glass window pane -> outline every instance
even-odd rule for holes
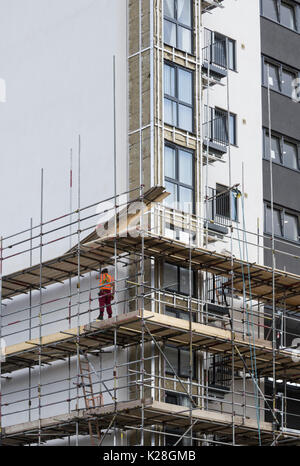
[[[193,157],[191,153],[183,150],[179,150],[179,181],[185,184],[191,185],[192,187],[193,183]]]
[[[166,98],[164,100],[164,119],[165,123],[169,124],[173,126],[177,126],[177,106],[176,102],[174,102]]]
[[[178,22],[182,23],[188,26],[191,26],[191,0],[177,0],[177,16]]]
[[[280,89],[279,84],[279,70],[277,66],[265,62],[264,65],[264,83],[267,87],[268,85],[268,67],[269,69],[269,81],[270,89],[277,90],[277,91]]]
[[[165,162],[165,176],[171,178],[175,179],[176,177],[176,150],[168,146],[165,146],[164,152]]]
[[[293,88],[292,84],[294,79],[296,78],[295,74],[286,70],[283,70],[282,73],[282,92],[287,95],[291,97],[292,96]]]
[[[190,132],[192,132],[193,127],[192,124],[192,108],[186,106],[181,104],[179,104],[178,125],[180,128]]]
[[[182,293],[189,295],[189,269],[187,269],[180,267],[179,271],[180,277],[180,290],[178,290]],[[193,276],[192,274],[191,287],[191,295],[193,295]]]
[[[179,49],[188,53],[192,53],[192,34],[191,30],[185,28],[180,26],[178,26],[178,43],[177,45],[178,49]]]
[[[275,21],[278,21],[278,17],[277,10],[276,1],[278,0],[263,0],[263,15]]]
[[[237,202],[237,198],[235,193],[231,192],[231,219],[234,221],[238,221],[238,211]]]
[[[281,214],[279,210],[274,208],[273,212],[274,224],[274,234],[277,236],[282,236],[281,219]],[[267,205],[266,212],[266,232],[271,233],[272,233],[272,219],[271,208]]]
[[[164,288],[168,288],[173,290],[178,291],[178,270],[177,266],[168,263],[164,263],[164,268],[163,266],[164,274],[164,279],[163,284],[164,282]]]
[[[283,3],[281,3],[280,18],[280,23],[285,26],[294,30],[296,29],[295,12],[294,7],[290,5]]]
[[[235,43],[234,41],[229,39],[228,42],[228,68],[232,70],[235,70]]]
[[[289,214],[286,213],[284,217],[284,234],[285,238],[290,239],[288,240],[298,241],[298,219],[296,216]]]
[[[186,321],[189,321],[189,312],[181,311],[180,314],[180,318]],[[192,280],[192,284],[193,286],[193,282]]]
[[[173,23],[166,20],[164,20],[164,40],[165,44],[167,44],[171,46],[176,47],[176,25]]]
[[[228,67],[227,66],[226,59],[226,38],[223,36],[215,35],[213,47],[213,63],[214,63],[224,68]]]
[[[165,181],[165,183],[166,191],[171,194],[164,200],[165,205],[170,208],[175,209],[177,208],[177,186],[176,184]]]
[[[164,16],[167,16],[171,18],[175,18],[175,5],[174,7],[175,0],[164,0]]]
[[[167,308],[165,308],[165,315],[172,316],[170,317],[174,317],[176,318],[177,316],[177,312],[179,312],[175,309]]]
[[[180,375],[184,377],[188,377],[189,375],[189,370],[190,362],[189,351],[187,350],[180,350]]]
[[[177,374],[179,369],[178,364],[178,350],[175,348],[168,346],[167,347],[166,345],[165,350],[166,357],[170,363],[170,365],[169,365],[166,360],[165,368],[166,366],[166,372],[174,374],[174,370],[175,370]]]
[[[179,209],[185,212],[193,213],[193,193],[192,189],[190,189],[180,186],[179,189]]]
[[[280,140],[279,138],[275,136],[271,136],[271,153],[272,161],[279,164],[281,163],[281,153]],[[269,137],[267,133],[266,135],[265,140],[265,155],[268,160],[270,157]]]
[[[230,115],[229,120],[230,124],[229,133],[230,144],[236,144],[236,119],[235,115]]]
[[[178,69],[178,98],[179,100],[189,104],[192,104],[192,75],[190,72],[180,69]]]
[[[283,150],[283,162],[286,167],[294,169],[298,169],[298,155],[297,146],[294,144],[284,141]]]
[[[175,97],[175,68],[165,64],[164,67],[164,93],[170,96]]]

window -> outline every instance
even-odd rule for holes
[[[172,317],[179,318],[184,320],[189,321],[190,317],[190,315],[189,311],[184,311],[179,309],[168,307],[166,307],[165,310],[165,315],[171,316]],[[195,313],[192,313],[192,321],[195,322]]]
[[[296,23],[295,6],[284,2],[281,2],[280,15],[280,22],[282,25],[294,30],[296,30]]]
[[[166,345],[165,351],[166,357],[170,363],[170,365],[166,362],[165,367],[166,365],[166,373],[169,374],[174,375],[174,369],[178,376],[189,378],[190,374],[190,354],[188,349],[181,349],[174,347],[170,345]],[[193,352],[192,359],[192,378],[195,378],[196,371],[195,368],[195,356]]]
[[[187,131],[192,132],[193,130],[193,73],[187,69],[165,63],[164,68],[164,92],[165,96],[164,103],[164,119],[165,123],[175,126]]]
[[[165,201],[165,205],[171,208],[177,208],[183,211],[193,213],[194,209],[194,159],[193,152],[183,149],[178,146],[167,144],[165,144],[164,155],[165,177],[165,183],[166,189],[170,194]]]
[[[218,108],[214,108],[214,122],[215,128],[214,132],[219,133],[218,139],[225,141],[228,145],[228,116],[227,111]],[[232,145],[236,145],[237,140],[236,133],[236,115],[231,113],[230,112],[229,121],[229,143]]]
[[[236,70],[236,41],[216,32],[212,31],[206,28],[204,37],[205,45],[203,50],[204,60],[208,61],[212,64],[219,66],[222,68],[227,69],[227,65],[230,70]]]
[[[269,77],[269,85],[271,90],[274,90],[292,98],[293,90],[293,81],[300,76],[298,70],[292,69],[278,62],[273,61],[263,57],[263,85],[267,87],[268,85],[268,75]]]
[[[272,162],[276,163],[295,170],[299,170],[299,143],[288,138],[282,135],[272,133],[271,138],[271,152]],[[264,136],[264,140],[263,155],[265,159],[269,160],[270,156],[270,149],[269,134],[267,129],[264,129],[263,132]]]
[[[189,295],[190,282],[189,279],[189,269],[174,265],[166,262],[164,265],[164,288],[168,290],[180,293],[180,294]],[[191,291],[191,295],[194,296],[194,292],[195,286],[194,287],[195,277],[194,273],[192,270]]]
[[[208,377],[208,384],[210,388],[214,388],[219,396],[222,397],[224,396],[224,392],[229,390],[231,382],[232,376],[231,367],[230,369],[229,361],[228,357],[221,355],[212,355],[209,362]]]
[[[192,7],[191,0],[164,0],[164,41],[166,44],[192,54]]]
[[[228,190],[226,186],[216,184],[216,215],[222,217],[228,218],[234,221],[238,222],[238,204],[237,206],[238,193],[232,190]]]
[[[292,213],[282,208],[274,207],[273,211],[274,229],[274,235],[280,237],[284,238],[291,241],[299,242],[299,216]],[[272,213],[270,205],[266,204],[265,207],[265,232],[272,235]]]
[[[261,0],[261,9],[262,15],[271,20],[275,21],[288,28],[297,31],[297,11],[299,7],[294,1],[274,0]]]

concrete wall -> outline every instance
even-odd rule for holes
[[[117,79],[117,118],[118,174],[117,178],[119,193],[127,189],[127,64],[126,48],[127,10],[125,0],[0,0],[0,60],[1,78],[6,80],[8,102],[1,104],[0,121],[0,148],[1,158],[0,189],[0,232],[4,236],[28,227],[31,216],[35,225],[40,221],[40,170],[44,167],[44,219],[51,219],[69,210],[69,189],[70,147],[74,152],[73,208],[77,208],[77,166],[78,134],[82,137],[81,174],[81,206],[91,204],[113,194],[113,91],[112,68],[113,53],[116,55]],[[19,262],[11,263],[13,268],[28,265],[23,257]],[[56,249],[56,254],[66,249],[66,244],[61,243]]]

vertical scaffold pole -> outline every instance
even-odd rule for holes
[[[38,444],[41,445],[41,435],[42,437],[41,428],[41,398],[42,394],[41,392],[42,388],[41,381],[41,376],[42,354],[42,294],[42,275],[43,267],[42,263],[43,259],[43,201],[44,179],[44,172],[42,167],[41,172],[41,189],[40,212],[40,248],[39,246],[40,253],[39,262],[40,260],[39,292],[39,368],[38,391],[38,419],[39,429],[38,440]]]
[[[77,216],[77,336],[76,343],[77,355],[76,362],[77,366],[76,395],[76,409],[79,410],[79,395],[80,373],[80,366],[79,362],[80,354],[80,294],[80,257],[81,223],[81,217],[80,213],[81,203],[81,185],[80,187],[81,180],[80,176],[81,166],[81,137],[79,134],[78,139],[78,187],[77,198],[78,205]],[[76,421],[76,447],[79,443],[79,428],[78,421]]]
[[[117,262],[117,146],[116,123],[116,58],[114,54],[113,59],[113,121],[114,143],[113,152],[114,150],[114,218],[114,228],[115,232],[114,249],[114,268],[115,290],[115,301],[116,315],[117,313],[117,305],[118,301],[117,296],[118,277]],[[117,371],[117,327],[115,324],[114,333],[114,367],[113,371],[114,385],[114,405],[115,409],[114,432],[114,446],[118,445],[117,444],[116,416],[117,412],[117,380],[118,376]]]
[[[29,367],[28,372],[29,391],[28,392],[29,396],[28,397],[28,420],[31,421],[31,385],[32,381],[31,379],[32,373],[32,369],[33,368]],[[32,290],[30,287],[29,294],[29,341],[32,337]],[[30,266],[32,266],[32,250],[33,242],[32,244],[33,230],[33,220],[34,219],[30,218]]]
[[[0,446],[2,446],[2,360],[5,356],[4,352],[5,348],[3,348],[2,335],[2,286],[3,264],[3,239],[1,235],[0,240]]]
[[[276,412],[276,309],[275,286],[275,269],[276,265],[275,250],[274,220],[274,204],[273,181],[272,147],[271,130],[271,114],[270,91],[270,76],[269,63],[267,67],[268,81],[267,85],[268,97],[268,122],[269,144],[270,175],[271,220],[272,246],[271,244],[272,256],[272,372],[273,382],[272,386],[273,390],[273,411]],[[276,429],[277,427],[274,418],[272,423],[273,429],[273,442],[276,442]]]

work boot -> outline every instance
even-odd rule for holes
[[[109,315],[108,318],[112,318],[112,315]]]
[[[100,314],[97,319],[98,320],[103,320],[103,314]]]

